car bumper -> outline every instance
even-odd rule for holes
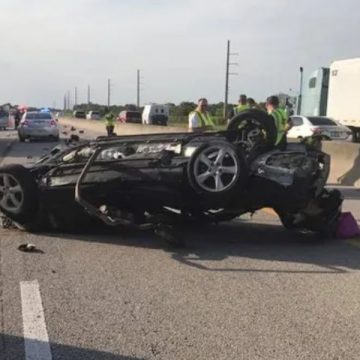
[[[43,128],[39,129],[35,128],[29,128],[23,129],[25,128],[20,128],[18,131],[19,135],[23,137],[35,137],[39,138],[44,137],[59,137],[59,129],[57,128]]]

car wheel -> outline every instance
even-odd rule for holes
[[[262,111],[253,109],[244,111],[232,118],[229,123],[227,129],[229,132],[229,140],[236,145],[241,146],[247,156],[252,153],[252,151],[260,147],[273,147],[276,141],[277,131],[272,117]]]
[[[20,223],[30,223],[36,216],[38,208],[38,191],[36,182],[30,171],[21,165],[8,165],[0,168],[0,210],[7,216],[13,220]]]
[[[233,194],[235,190],[240,189],[248,177],[248,171],[243,153],[230,143],[223,141],[216,141],[218,142],[207,143],[199,147],[192,155],[187,166],[187,175],[191,186],[196,192],[212,197],[222,197]]]
[[[18,136],[20,142],[25,142],[25,138],[23,136],[19,135]]]

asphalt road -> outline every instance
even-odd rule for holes
[[[43,359],[83,359],[117,360],[122,359],[320,359],[359,359],[360,315],[360,242],[356,239],[351,241],[333,240],[321,244],[308,234],[291,233],[283,229],[272,213],[260,212],[251,219],[246,217],[225,225],[201,227],[181,230],[188,246],[181,250],[172,250],[149,233],[77,234],[29,234],[14,230],[0,230],[0,302],[1,322],[0,360]],[[34,161],[55,144],[46,142],[20,143],[15,141],[2,163],[26,163]],[[343,207],[353,211],[360,218],[359,193],[354,188],[347,188],[343,190],[347,198]],[[42,252],[25,254],[17,249],[20,244],[32,242]],[[15,132],[0,132],[0,152],[11,139],[16,140]],[[38,284],[40,291],[41,302],[24,290]],[[36,356],[30,351],[40,349]]]

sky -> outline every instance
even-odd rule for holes
[[[111,104],[135,104],[137,91],[137,69],[140,69],[140,104],[191,101],[205,96],[211,103],[224,102],[227,40],[230,41],[232,55],[229,82],[229,102],[236,103],[239,95],[244,93],[262,102],[267,96],[281,92],[297,95],[299,88],[299,67],[303,66],[305,75],[322,66],[329,66],[332,61],[360,56],[360,0],[354,0],[246,0],[171,0],[0,0],[0,80],[0,103],[25,104],[32,106],[51,106],[62,107],[65,93],[70,92],[72,104],[76,87],[78,103],[87,103],[87,89],[90,85],[92,103],[107,104],[107,82],[111,78]]]

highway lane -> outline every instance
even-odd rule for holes
[[[345,241],[335,240],[320,244],[309,234],[298,234],[285,231],[272,214],[260,213],[225,225],[183,229],[182,233],[188,244],[186,249],[174,251],[168,248],[150,233],[76,234],[28,234],[13,230],[0,230],[1,281],[0,286],[1,328],[0,359],[24,359],[24,319],[21,283],[37,281],[40,291],[45,323],[53,359],[357,359],[360,348],[358,341],[360,330],[359,286],[360,248]],[[55,144],[48,142],[21,143],[15,142],[4,162],[28,163],[34,161]],[[349,198],[344,205],[359,210],[357,190],[345,189]],[[45,253],[24,253],[17,250],[18,245],[27,242],[33,243]]]

